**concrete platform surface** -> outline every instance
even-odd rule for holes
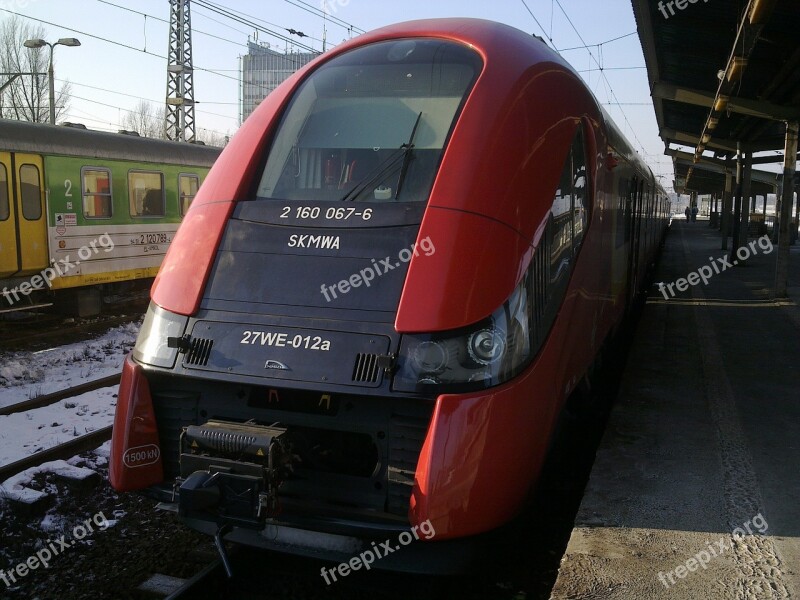
[[[618,397],[597,456],[551,599],[712,599],[800,598],[800,309],[797,301],[800,288],[791,287],[792,300],[772,300],[776,253],[765,240],[755,243],[753,256],[742,265],[728,267],[716,258],[724,256],[718,234],[705,222],[689,223],[673,222],[655,279],[668,285],[708,265],[713,275],[683,291],[652,288],[636,333]],[[800,248],[792,248],[791,285],[800,282]]]

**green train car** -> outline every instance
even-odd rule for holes
[[[145,284],[155,276],[179,224],[208,171],[220,153],[218,148],[68,127],[0,120],[0,312],[6,312],[62,302],[72,305],[81,316],[100,312],[101,295],[124,292],[132,287],[131,281]]]

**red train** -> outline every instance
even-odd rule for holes
[[[110,479],[118,491],[145,490],[176,506],[185,523],[226,540],[301,554],[347,559],[369,544],[430,521],[434,539],[413,545],[417,552],[435,553],[507,523],[519,510],[539,472],[559,413],[624,319],[666,232],[669,210],[666,194],[572,68],[541,40],[507,26],[477,19],[411,21],[363,35],[319,57],[267,97],[218,159],[174,239],[153,288],[152,301],[135,349],[125,362],[114,427]],[[381,566],[398,568],[411,549],[390,555]]]

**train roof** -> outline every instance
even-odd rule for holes
[[[613,120],[605,109],[601,107],[601,109],[605,122],[609,145],[618,154],[647,174],[649,179],[654,180],[655,176],[650,167],[636,151],[620,129]],[[656,187],[660,193],[666,194],[666,190],[664,190],[660,183],[656,181]]]
[[[10,120],[0,120],[0,149],[15,152],[25,152],[38,154],[88,157],[98,159],[126,160],[179,165],[211,166],[219,155],[222,149],[183,142],[156,139],[70,127]]]

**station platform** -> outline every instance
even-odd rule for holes
[[[790,300],[772,300],[777,249],[767,255],[764,242],[744,265],[719,270],[704,283],[664,296],[655,285],[651,290],[635,335],[617,399],[609,420],[550,599],[735,599],[800,597],[800,294],[800,247],[791,247]],[[718,232],[705,221],[689,223],[682,219],[672,224],[654,281],[671,284],[723,256]]]

